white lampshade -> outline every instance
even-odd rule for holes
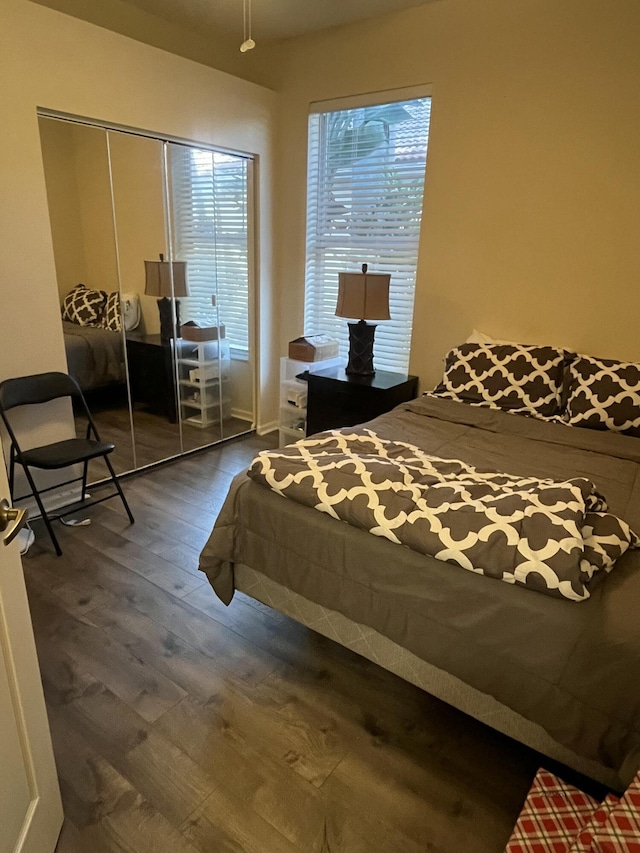
[[[344,272],[339,274],[339,290],[335,316],[363,320],[390,320],[389,301],[390,274],[350,273]]]

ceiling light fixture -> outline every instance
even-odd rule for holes
[[[244,53],[254,48],[255,46],[255,42],[251,36],[251,0],[243,0],[243,28],[244,40],[240,47],[240,51]]]

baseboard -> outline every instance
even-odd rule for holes
[[[272,432],[278,430],[278,421],[273,421],[265,424],[259,425],[256,429],[257,434],[261,436]]]
[[[231,408],[231,413],[232,417],[240,419],[252,423],[254,419],[252,412],[245,410],[235,408]]]

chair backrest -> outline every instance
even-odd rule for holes
[[[59,372],[50,372],[8,379],[0,383],[0,411],[5,411],[17,406],[44,403],[58,398],[70,396],[82,398],[82,393],[76,381],[69,375]]]

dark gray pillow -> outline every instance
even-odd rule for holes
[[[116,291],[108,294],[106,301],[101,323],[102,327],[111,331],[120,332],[122,329],[121,302],[120,294]]]
[[[595,358],[590,356],[578,355],[569,367],[569,390],[565,414],[566,421],[569,425],[601,430],[609,430],[640,437],[640,364]]]
[[[511,344],[487,344],[465,343],[450,351],[446,357],[443,379],[432,393],[471,404],[492,406],[508,411],[545,417],[555,416],[561,407],[564,366],[568,353],[564,350],[546,346]]]
[[[72,322],[80,326],[100,326],[108,294],[102,291],[90,290],[83,284],[78,284],[65,296],[62,305],[62,319]]]

